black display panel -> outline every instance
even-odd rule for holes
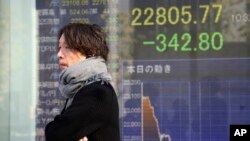
[[[43,129],[46,123],[52,120],[54,116],[60,112],[64,102],[57,89],[59,71],[56,55],[56,32],[64,25],[70,22],[93,23],[101,25],[107,33],[107,38],[110,48],[110,53],[108,66],[113,78],[112,84],[115,88],[119,99],[120,108],[121,136],[123,141],[212,141],[229,141],[229,128],[231,124],[250,124],[250,41],[250,23],[250,1],[230,0],[225,1],[219,0],[143,0],[129,0],[125,1],[119,0],[51,0],[41,1],[37,0],[37,9],[39,25],[39,79],[40,83],[38,96],[39,101],[37,108],[36,141],[44,140],[44,134]]]

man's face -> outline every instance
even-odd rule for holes
[[[63,70],[63,69],[67,68],[71,65],[76,63],[82,60],[85,60],[86,58],[87,57],[83,55],[79,52],[75,50],[68,48],[68,46],[65,41],[65,37],[63,33],[59,40],[59,50],[57,54],[59,61],[60,68]]]

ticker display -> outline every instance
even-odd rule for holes
[[[210,35],[210,34],[206,32],[203,32],[198,35],[198,46],[196,47],[190,47],[191,41],[192,41],[192,37],[190,33],[184,33],[180,35],[179,36],[176,32],[175,34],[170,36],[169,38],[169,42],[167,42],[167,38],[168,38],[166,34],[157,34],[154,41],[143,41],[143,45],[155,45],[155,49],[159,52],[164,52],[168,50],[173,49],[173,51],[187,52],[194,51],[206,51],[210,50],[215,51],[219,51],[223,49],[223,41],[224,41],[222,33],[218,32],[215,32]],[[217,45],[216,46],[216,41],[220,43]],[[157,44],[155,43],[158,42]]]
[[[41,1],[37,0],[39,44],[39,101],[37,108],[36,141],[44,141],[44,127],[55,115],[59,113],[64,104],[64,100],[60,95],[58,89],[58,77],[60,72],[57,62],[56,36],[59,29],[69,23],[83,23],[98,24],[106,31],[110,52],[108,66],[113,78],[112,84],[115,88],[119,99],[120,111],[121,141],[229,141],[229,131],[230,125],[239,125],[250,124],[250,41],[250,1],[246,0],[170,0],[64,0],[51,0]]]
[[[181,7],[175,6],[169,6],[167,7],[161,6],[154,8],[150,7],[140,8],[133,8],[131,13],[131,15],[135,17],[132,19],[131,24],[133,26],[148,26],[161,25],[165,26],[169,25],[184,24],[184,25],[191,24],[197,24],[199,23],[203,24],[207,23],[208,19],[208,15],[213,11],[211,10],[215,10],[214,15],[214,19],[210,21],[216,23],[220,22],[222,10],[222,5],[220,4],[200,4],[202,5],[198,5],[198,12],[202,12],[203,14],[199,17],[195,17],[193,13],[192,12],[192,7],[193,9],[195,8],[191,6],[193,5],[182,5]],[[196,20],[201,19],[200,22]],[[142,20],[143,15],[144,19]],[[196,7],[197,9],[197,4]]]
[[[176,1],[150,1],[144,2],[139,0],[130,3],[134,3],[129,12],[130,20],[130,24],[135,31],[133,35],[135,40],[134,45],[136,48],[133,56],[138,59],[164,59],[187,58],[210,58],[233,57],[247,57],[247,54],[240,54],[240,52],[249,52],[248,44],[247,40],[249,37],[247,28],[249,27],[249,19],[248,6],[247,2],[240,2],[213,0],[209,0],[199,1],[195,0],[187,1],[180,0]],[[150,55],[144,52],[150,52]],[[239,46],[241,47],[234,47]]]

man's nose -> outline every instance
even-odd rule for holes
[[[58,59],[61,58],[62,58],[62,53],[60,48],[57,54]]]

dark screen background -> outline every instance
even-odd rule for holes
[[[110,49],[110,53],[108,66],[113,78],[112,84],[116,89],[119,100],[120,107],[121,133],[123,141],[153,141],[157,140],[168,141],[209,141],[229,141],[229,124],[250,124],[250,53],[249,42],[250,2],[233,0],[224,1],[216,0],[205,0],[201,1],[195,0],[147,0],[130,0],[126,1],[116,0],[47,0],[43,1],[37,0],[39,44],[39,101],[37,108],[37,130],[36,141],[44,140],[43,127],[59,113],[64,104],[64,100],[60,95],[58,89],[58,78],[60,71],[58,67],[56,55],[57,51],[56,36],[59,29],[67,23],[74,22],[97,24],[101,25],[107,33],[107,39]]]

